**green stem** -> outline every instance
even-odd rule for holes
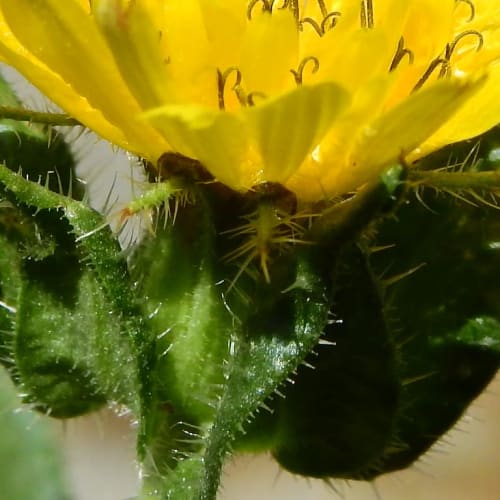
[[[408,182],[422,186],[453,191],[460,191],[464,190],[477,189],[489,191],[496,191],[500,190],[500,170],[479,172],[456,172],[409,170],[408,175]]]
[[[406,173],[401,166],[395,165],[382,174],[377,181],[367,184],[351,197],[343,201],[334,204],[322,212],[321,217],[316,219],[305,238],[316,242],[324,247],[336,248],[339,244],[354,240],[374,219],[379,212],[390,204],[393,210],[404,196],[405,192],[405,187],[401,180]]]
[[[53,113],[37,111],[17,106],[0,106],[0,119],[10,119],[20,121],[26,121],[48,125],[55,126],[77,126],[82,125],[79,121],[63,113]]]

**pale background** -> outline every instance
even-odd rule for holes
[[[231,460],[225,470],[220,500],[321,500],[341,498],[353,500],[500,500],[500,377],[497,377],[486,392],[476,401],[466,417],[428,454],[409,470],[379,478],[374,485],[354,482],[335,482],[336,493],[320,481],[309,481],[283,472],[266,456],[247,456]],[[123,500],[135,496],[138,480],[138,472],[134,459],[134,436],[130,423],[108,411],[82,418],[54,424],[58,430],[66,459],[68,479],[77,500]],[[92,187],[91,201],[96,208],[101,208],[107,197],[112,202],[113,208],[108,209],[112,222],[116,222],[120,208],[133,189],[140,190],[140,180],[131,183],[132,177],[140,177],[137,170],[130,166],[125,155],[111,150],[108,145],[87,134],[80,138],[74,134],[75,149],[81,161],[79,171]],[[27,85],[10,70],[5,76],[15,83],[26,103],[43,108],[48,105]],[[112,194],[108,197],[110,185],[115,185]]]
[[[336,482],[337,494],[320,481],[300,478],[281,471],[267,456],[245,456],[230,460],[225,470],[220,500],[361,500],[500,500],[500,375],[477,400],[457,426],[429,453],[409,470],[387,475],[377,480],[374,487],[369,483],[347,482]],[[75,500],[124,500],[134,495],[137,485],[137,468],[134,462],[134,449],[133,432],[128,422],[118,418],[109,411],[86,417],[69,421],[64,425],[58,424],[68,468],[68,479],[75,494]]]

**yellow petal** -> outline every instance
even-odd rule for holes
[[[123,83],[117,73],[109,53],[90,17],[78,3],[72,0],[62,3],[55,0],[21,0],[14,2],[7,0],[0,0],[0,5],[6,21],[15,35],[27,50],[61,76],[65,81],[70,82],[77,92],[84,96],[99,110],[106,101],[109,112],[114,108],[123,108],[123,102],[119,102],[123,89]],[[113,89],[116,99],[109,99],[109,89]],[[122,110],[116,110],[116,116],[122,116]]]
[[[491,0],[474,0],[470,3],[462,0],[456,2],[454,17],[455,19],[455,31],[457,34],[470,29],[482,32],[484,30],[499,26],[500,22],[500,7],[499,3]]]
[[[289,10],[280,10],[272,14],[266,13],[259,14],[256,7],[254,13],[246,31],[242,49],[240,68],[247,92],[260,92],[268,96],[293,89],[295,84],[291,70],[298,67],[298,32],[295,18]]]
[[[284,183],[297,169],[304,160],[305,156],[313,150],[332,126],[336,118],[342,113],[349,103],[349,97],[345,90],[330,81],[313,86],[303,86],[285,95],[252,108],[248,108],[244,113],[249,121],[251,132],[256,141],[259,153],[262,159],[262,169],[259,173],[259,181],[272,181]]]
[[[371,29],[360,28],[359,4],[349,4],[338,7],[342,14],[338,19],[335,27],[329,30],[320,38],[315,32],[312,38],[306,36],[306,44],[302,43],[301,36],[301,57],[314,54],[320,62],[320,67],[316,73],[306,75],[305,83],[329,80],[334,81],[347,89],[350,93],[355,93],[373,79],[388,72],[397,49],[401,32],[407,20],[408,3],[397,0],[388,0],[384,2],[376,2],[374,17],[375,28]],[[308,33],[312,30],[304,25],[303,32]]]
[[[380,116],[381,109],[388,93],[393,83],[393,75],[389,74],[375,79],[363,87],[353,96],[349,107],[346,111],[334,124],[319,145],[292,176],[286,184],[289,189],[295,192],[299,192],[302,200],[307,201],[328,200],[343,193],[339,189],[343,183],[342,178],[349,175],[349,171],[347,167],[351,152],[356,146],[356,140],[365,126]]]
[[[354,93],[376,75],[386,73],[393,56],[397,42],[390,44],[385,33],[375,30],[360,30],[354,33],[350,33],[346,38],[342,39],[336,36],[334,30],[332,30],[329,43],[324,45],[325,52],[321,59],[321,64],[318,74],[323,80],[330,79]],[[339,46],[345,47],[342,51],[334,50]],[[360,64],[353,64],[352,61],[365,61]],[[328,56],[328,48],[331,54],[336,54],[336,57]],[[361,66],[363,70],[359,71]]]
[[[169,74],[177,91],[176,100],[187,104],[195,103],[209,107],[217,107],[217,72],[213,61],[212,48],[208,41],[202,11],[199,0],[165,1],[157,0],[157,3],[162,5],[164,15],[162,21],[162,35],[168,48],[169,66]]]
[[[323,182],[329,191],[333,189],[336,194],[344,193],[355,189],[379,175],[382,169],[406,156],[420,145],[430,136],[470,98],[485,84],[484,78],[462,80],[441,80],[430,87],[413,94],[407,99],[381,116],[364,129],[361,135],[356,138],[356,143],[348,161],[342,170],[333,171],[331,175],[324,178]]]
[[[247,190],[255,183],[252,176],[255,169],[249,153],[248,133],[245,123],[236,115],[219,111],[213,111],[198,106],[170,105],[150,111],[144,115],[146,119],[150,120],[158,130],[166,136],[175,151],[198,160],[220,181],[236,190]]]
[[[455,0],[414,0],[409,3],[409,10],[406,24],[402,33],[406,46],[412,51],[415,63],[418,65],[422,60],[427,62],[438,56],[443,50],[446,44],[452,37],[454,18]]]
[[[430,136],[485,84],[485,79],[441,80],[430,87],[415,93],[403,102],[386,113],[367,127],[357,141],[356,147],[344,172],[336,178],[335,186],[338,192],[345,192],[356,188],[379,174],[382,169],[404,157],[414,150]]]
[[[146,109],[159,106],[175,100],[175,95],[168,69],[169,62],[165,39],[162,29],[165,15],[164,3],[153,0],[134,2],[127,0],[94,0],[92,8],[102,32],[106,39],[113,53],[115,61],[122,75],[130,90],[142,107]]]
[[[214,65],[222,72],[228,68],[238,66],[241,57],[242,35],[246,29],[247,22],[246,11],[249,0],[199,0],[204,26],[208,42],[210,44]]]
[[[461,106],[453,116],[448,120],[430,137],[425,142],[413,156],[422,156],[449,144],[474,137],[485,132],[494,126],[500,123],[500,60],[494,65],[490,66],[487,79],[481,89],[477,92]]]
[[[130,145],[120,129],[108,122],[99,111],[91,107],[86,99],[81,96],[55,73],[27,52],[10,31],[4,20],[0,10],[0,31],[3,35],[0,39],[0,57],[2,61],[21,71],[28,80],[35,84],[44,94],[53,96],[53,101],[71,115],[76,117],[89,128],[100,131],[101,135],[110,141],[125,148],[130,147]]]
[[[100,34],[92,18],[78,0],[67,0],[63,2],[56,0],[19,0],[14,3],[8,0],[0,0],[0,11],[11,31],[31,56],[41,61],[84,98],[88,100],[90,106],[100,111],[109,123],[115,124],[121,128],[132,151],[143,151],[154,156],[165,149],[166,145],[153,130],[137,122],[135,118],[141,111],[119,75],[110,52]],[[19,61],[13,62],[21,72],[29,69]],[[57,101],[57,96],[52,90],[46,93]],[[34,85],[42,85],[41,81],[33,80]],[[95,128],[96,133],[101,133],[99,128]],[[75,118],[81,118],[76,113]],[[25,59],[24,63],[30,62]]]
[[[91,7],[93,0],[77,0],[81,7],[85,12],[90,13]]]

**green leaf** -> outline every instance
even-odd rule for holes
[[[394,245],[393,249],[373,255],[372,262],[378,272],[399,276],[423,264],[424,266],[388,288],[386,293],[387,309],[394,330],[398,332],[400,374],[403,384],[401,407],[396,430],[399,446],[388,449],[380,470],[384,472],[407,467],[439,439],[460,417],[469,405],[494,377],[500,365],[500,291],[499,284],[500,253],[497,246],[500,236],[500,219],[496,210],[466,206],[429,196],[424,199],[428,208],[417,202],[402,207],[397,216],[397,221],[387,221],[380,229],[377,246]]]
[[[24,277],[21,289],[16,318],[14,359],[26,401],[32,403],[39,409],[55,417],[66,418],[90,412],[110,401],[131,404],[130,395],[135,392],[134,359],[129,345],[121,339],[121,317],[110,308],[92,270],[82,267],[76,256],[61,256],[61,247],[57,247],[56,254],[41,261],[25,261],[24,266]]]
[[[274,434],[270,449],[277,460],[284,468],[294,473],[308,476],[359,479],[369,477],[378,469],[380,460],[393,438],[396,417],[400,402],[400,383],[397,377],[396,351],[386,326],[380,294],[363,254],[355,247],[341,254],[335,276],[335,290],[330,323],[327,327],[320,343],[306,359],[310,366],[301,366],[293,379],[294,383],[280,389],[284,397],[274,403]]]
[[[0,481],[2,498],[13,500],[65,500],[69,499],[66,486],[62,476],[62,457],[55,444],[56,437],[46,421],[27,409],[19,410],[19,402],[16,396],[15,391],[4,369],[0,367],[0,464]]]
[[[63,237],[68,225],[62,223],[57,215],[39,215],[34,217],[35,210],[19,205],[11,194],[0,186],[0,299],[2,303],[0,310],[0,359],[10,370],[12,376],[17,379],[17,372],[13,369],[14,333],[14,323],[22,277],[22,259],[41,260],[51,255],[55,252],[56,236]],[[51,128],[9,120],[0,120],[0,162],[15,171],[23,168],[33,179],[39,179],[52,189],[58,191],[66,191],[81,195],[81,187],[74,174],[74,161],[69,147],[60,134]],[[11,106],[19,106],[19,101],[4,79],[0,75],[0,104]]]
[[[14,335],[15,313],[17,309],[18,297],[21,284],[20,265],[20,259],[16,247],[0,231],[0,362],[10,371],[13,367],[13,343]],[[0,228],[3,224],[2,209],[0,209]]]

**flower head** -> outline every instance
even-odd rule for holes
[[[403,157],[412,161],[447,144],[478,135],[500,122],[500,6],[488,0],[362,0],[91,0],[0,0],[0,58],[18,69],[57,104],[106,139],[155,163],[164,152],[174,151],[200,161],[216,179],[241,192],[267,181],[282,183],[303,201],[323,200],[353,190],[380,174],[382,169]]]

